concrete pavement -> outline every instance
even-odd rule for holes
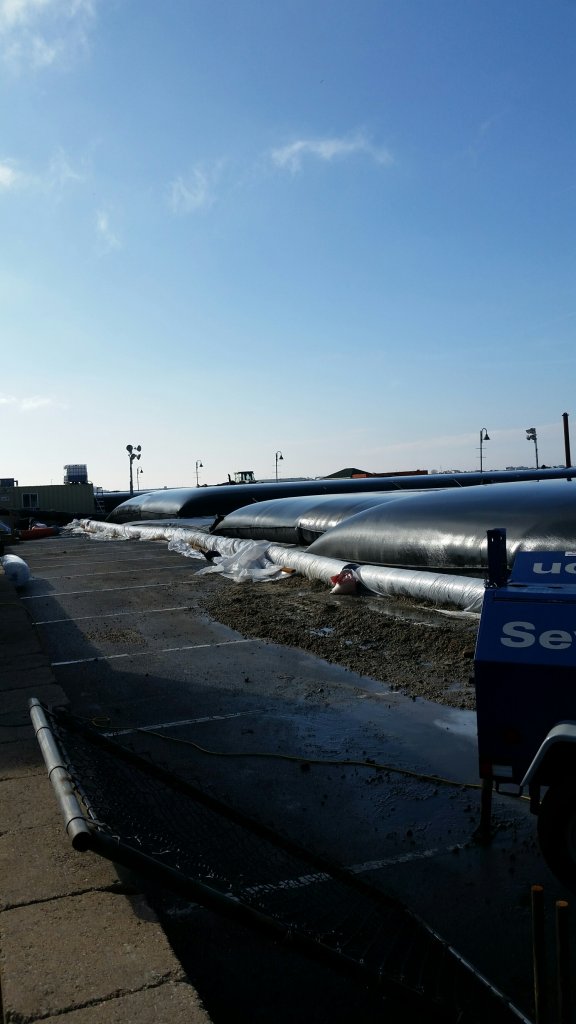
[[[210,1024],[209,1016],[175,956],[156,917],[140,894],[131,890],[119,879],[112,864],[91,853],[76,854],[67,844],[60,815],[29,718],[28,701],[33,696],[50,705],[66,703],[65,693],[56,683],[46,654],[15,588],[0,569],[0,878],[0,978],[3,1021],[8,1022],[54,1024],[64,1018],[70,1024]]]

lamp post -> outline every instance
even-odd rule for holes
[[[138,492],[140,487],[139,482],[140,476],[142,475],[143,471],[141,467],[137,467],[136,471],[137,483],[137,488]]]
[[[487,430],[484,426],[480,431],[480,472],[483,473],[483,442],[490,440]]]
[[[133,496],[133,462],[136,458],[138,461],[141,457],[141,445],[135,446],[129,444],[125,446],[128,453],[130,469],[130,496]]]
[[[278,480],[278,461],[283,460],[283,456],[281,451],[276,451],[275,456],[275,475],[276,483]]]
[[[539,469],[538,449],[537,442],[537,433],[536,428],[532,427],[526,429],[526,439],[534,442],[535,448],[536,469]]]
[[[201,460],[197,460],[195,464],[196,476],[197,487],[199,487],[199,474],[198,472],[200,468],[203,468],[203,464]]]

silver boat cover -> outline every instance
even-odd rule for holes
[[[289,482],[275,482],[157,490],[138,493],[128,500],[117,505],[107,517],[108,522],[122,523],[156,519],[210,517],[221,518],[242,506],[271,499],[305,495],[318,495],[417,490],[432,488],[460,488],[491,483],[503,483],[525,479],[549,479],[568,476],[570,471],[563,468],[555,469],[512,471],[500,471],[482,474],[478,473],[444,474],[339,479],[329,478]]]
[[[393,502],[371,507],[340,523],[312,543],[308,553],[374,565],[438,568],[458,571],[477,570],[486,565],[487,529],[506,528],[508,558],[511,565],[517,550],[572,550],[576,548],[576,481],[566,480],[512,483],[497,487],[476,487],[419,494],[409,501]]]
[[[422,493],[418,491],[395,492],[375,492],[368,494],[360,493],[327,495],[323,496],[313,495],[278,498],[244,506],[230,513],[215,526],[213,532],[222,536],[247,538],[255,540],[266,539],[273,542],[306,546],[327,530],[349,517],[376,505],[404,499]]]

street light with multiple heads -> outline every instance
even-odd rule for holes
[[[197,487],[199,487],[199,474],[198,472],[200,468],[203,468],[203,464],[201,460],[197,460],[195,464],[196,476]]]
[[[483,470],[483,443],[490,440],[487,430],[484,426],[480,431],[480,472],[484,471]]]
[[[539,469],[538,449],[537,442],[537,432],[535,427],[531,427],[526,429],[526,439],[534,442],[535,446],[536,469]]]
[[[128,453],[130,468],[130,495],[132,496],[134,492],[133,487],[133,462],[136,458],[138,461],[141,457],[141,445],[135,446],[129,444],[125,447]]]
[[[278,462],[284,459],[281,451],[276,451],[275,456],[275,475],[276,483],[278,480]]]

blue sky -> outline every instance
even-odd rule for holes
[[[277,451],[283,476],[317,476],[351,465],[374,471],[479,468],[479,430],[488,428],[484,466],[534,465],[535,451],[525,428],[537,427],[540,463],[564,463],[563,413],[576,416],[576,258],[576,2],[566,0],[0,0],[0,327],[2,342],[0,413],[4,441],[0,474],[27,484],[61,482],[65,463],[87,462],[91,481],[108,489],[128,487],[127,443],[142,445],[141,486],[194,485],[198,460],[201,483],[217,483],[241,468],[273,478]]]

